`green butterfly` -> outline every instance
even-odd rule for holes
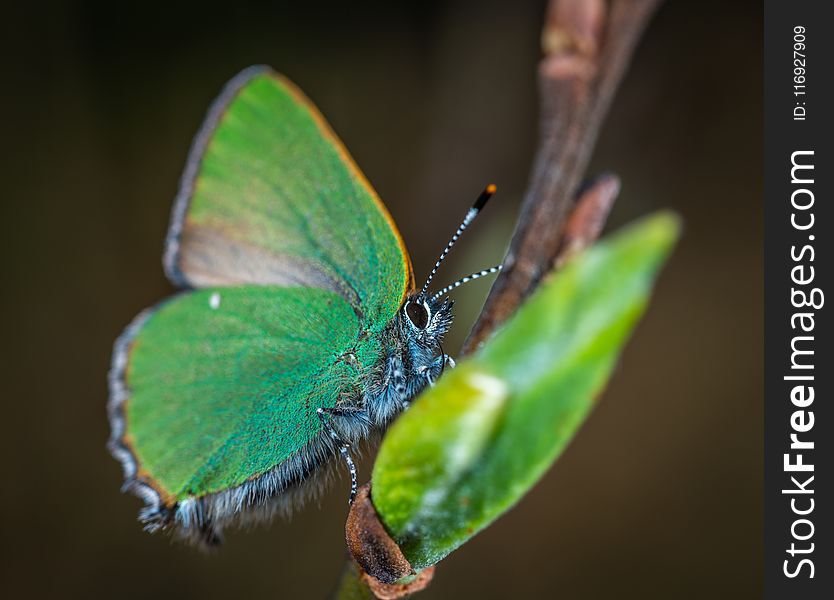
[[[216,544],[229,522],[264,519],[305,496],[341,454],[351,473],[351,500],[356,490],[356,472],[348,448],[382,429],[452,362],[439,346],[452,321],[452,303],[445,294],[462,283],[499,270],[496,266],[464,278],[432,295],[427,287],[450,248],[495,190],[492,185],[480,196],[441,255],[424,286],[416,291],[410,258],[390,214],[317,110],[292,83],[265,67],[251,67],[232,79],[212,106],[192,146],[173,211],[164,253],[165,274],[183,291],[139,315],[116,341],[109,379],[110,452],[122,463],[126,489],[145,501],[139,517],[148,532],[166,528],[195,543]]]

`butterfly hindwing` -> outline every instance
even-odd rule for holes
[[[269,286],[241,286],[184,292],[144,315],[123,347],[126,369],[120,376],[130,399],[119,407],[127,430],[122,443],[135,457],[142,472],[138,475],[170,505],[189,497],[198,497],[232,488],[264,474],[314,443],[320,430],[315,409],[334,407],[342,394],[351,393],[345,384],[356,377],[355,367],[340,359],[340,354],[355,345],[359,330],[358,318],[348,303],[336,293],[314,288],[280,288]]]

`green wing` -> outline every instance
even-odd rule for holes
[[[374,359],[373,335],[393,317],[413,285],[410,261],[388,212],[318,112],[291,83],[264,67],[253,67],[233,78],[213,106],[193,145],[173,212],[164,258],[166,273],[177,286],[198,289],[184,293],[141,315],[116,343],[110,378],[111,453],[122,463],[127,487],[147,503],[141,517],[149,529],[170,522],[169,508],[231,488],[240,491],[230,512],[253,502],[247,483],[267,479],[260,476],[293,463],[296,477],[315,467],[316,457],[304,452],[322,429],[314,409],[335,406],[342,396],[357,393],[358,369],[339,357],[358,345],[366,368]],[[257,489],[267,495],[281,490],[263,486]],[[175,518],[198,514],[186,511]]]
[[[335,406],[341,395],[351,393],[350,382],[356,381],[355,367],[340,359],[340,353],[353,346],[360,328],[355,312],[341,296],[323,289],[244,286],[187,292],[173,298],[143,318],[124,347],[127,368],[122,378],[130,396],[123,408],[127,434],[122,440],[140,466],[139,478],[159,492],[168,506],[189,496],[200,496],[237,486],[272,469],[311,442],[321,430],[315,408]]]
[[[317,110],[293,84],[265,67],[251,67],[232,80],[215,103],[193,145],[174,210],[165,252],[165,269],[173,282],[184,287],[226,286],[247,283],[319,287],[343,295],[370,323],[389,320],[413,285],[410,259],[389,213]]]

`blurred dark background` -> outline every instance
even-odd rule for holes
[[[535,147],[537,112],[535,76],[543,2],[410,2],[406,3],[239,3],[109,2],[21,3],[6,7],[0,24],[2,243],[2,545],[0,593],[3,597],[321,598],[333,587],[344,559],[343,528],[347,482],[336,484],[320,506],[309,506],[291,521],[231,535],[222,551],[211,557],[142,532],[135,519],[139,501],[119,493],[120,469],[103,448],[108,434],[105,379],[113,339],[137,312],[171,292],[160,267],[162,242],[186,151],[210,101],[228,78],[250,63],[268,63],[289,76],[317,103],[384,198],[410,247],[418,275],[426,272],[469,204],[486,182],[497,182],[500,195],[444,268],[443,281],[498,262],[509,239]],[[650,25],[603,129],[591,169],[618,172],[624,183],[609,229],[657,208],[673,207],[685,218],[685,236],[659,283],[656,295],[597,409],[557,465],[519,506],[443,562],[425,598],[758,598],[762,557],[762,425],[761,10],[759,2],[667,2]],[[488,285],[475,283],[459,293],[458,344],[474,318]]]

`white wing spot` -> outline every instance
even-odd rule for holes
[[[211,309],[215,310],[219,308],[221,301],[221,297],[219,293],[215,292],[210,295],[209,301],[209,305]]]

